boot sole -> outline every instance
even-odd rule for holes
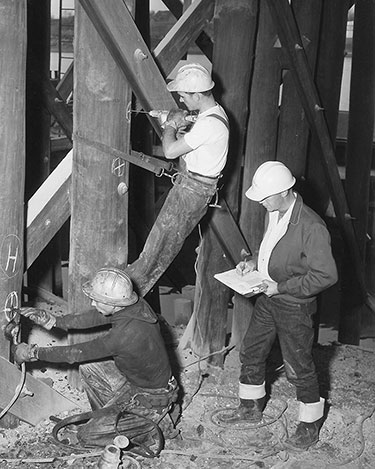
[[[303,452],[313,447],[317,444],[319,440],[316,440],[316,441],[308,445],[303,446],[299,447],[293,445],[293,444],[286,442],[287,441],[282,442],[282,444],[284,448],[298,452]]]

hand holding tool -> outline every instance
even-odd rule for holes
[[[56,318],[50,313],[42,309],[35,308],[29,307],[24,307],[19,310],[21,315],[28,318],[36,324],[39,325],[45,329],[49,330],[53,328],[56,322]]]

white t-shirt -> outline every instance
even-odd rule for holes
[[[187,170],[206,176],[216,176],[220,174],[226,163],[228,150],[229,130],[227,126],[219,119],[209,114],[216,114],[222,117],[228,122],[228,119],[224,110],[218,103],[215,106],[199,114],[198,117],[191,130],[184,135],[185,142],[194,150],[181,157],[185,160]]]

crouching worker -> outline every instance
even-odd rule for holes
[[[83,285],[83,291],[92,301],[93,308],[80,314],[71,314],[61,317],[56,317],[44,310],[32,308],[21,308],[21,314],[48,330],[54,327],[67,331],[72,330],[94,328],[107,326],[108,330],[98,337],[85,342],[67,346],[40,347],[36,344],[22,343],[15,347],[14,356],[16,363],[20,363],[39,360],[56,363],[80,363],[80,376],[93,411],[107,407],[129,411],[135,410],[158,424],[166,439],[178,435],[169,414],[177,398],[178,386],[171,374],[171,367],[156,315],[145,300],[139,297],[133,290],[132,282],[123,271],[113,268],[101,268],[92,279]],[[98,423],[94,418],[81,427],[85,427],[81,437],[89,441],[91,429],[93,438],[98,432]]]

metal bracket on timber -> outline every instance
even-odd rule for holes
[[[164,77],[156,64],[131,15],[124,2],[120,2],[116,0],[108,0],[104,2],[100,0],[79,0],[81,4],[116,63],[125,76],[143,109],[147,111],[154,109],[171,109],[177,106],[172,96],[166,89]],[[149,119],[159,137],[161,136],[161,128],[156,119]]]
[[[20,396],[14,403],[9,412],[22,420],[30,424],[35,425],[42,420],[47,418],[54,414],[58,414],[64,411],[69,411],[80,407],[78,404],[70,400],[43,382],[26,373],[25,386]],[[0,408],[5,408],[13,397],[14,392],[20,382],[21,376],[21,372],[17,366],[0,356],[0,375],[3,377],[0,381]]]
[[[266,0],[277,30],[279,39],[289,63],[289,68],[292,74],[307,118],[312,132],[315,134],[321,150],[321,160],[327,179],[335,211],[350,253],[359,284],[363,301],[367,302],[369,298],[366,287],[364,266],[361,257],[345,194],[337,167],[334,149],[329,133],[322,106],[320,105],[318,93],[314,83],[297,25],[293,16],[288,0]]]

